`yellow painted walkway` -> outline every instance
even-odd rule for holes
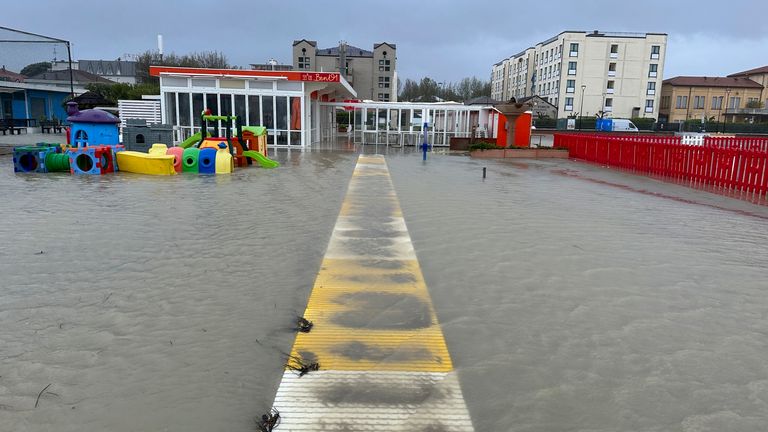
[[[282,422],[278,431],[473,431],[472,425],[444,339],[406,227],[384,158],[380,156],[360,156],[304,315],[315,324],[310,333],[298,333],[291,355],[306,362],[318,362],[321,370],[299,377],[297,372],[286,369],[273,406],[281,412]]]

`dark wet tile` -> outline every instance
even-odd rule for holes
[[[374,346],[358,341],[351,341],[346,343],[337,345],[331,348],[331,351],[337,354],[353,360],[364,360],[368,361],[389,363],[404,362],[418,360],[430,360],[435,358],[428,349],[417,347],[409,347],[383,348]]]
[[[363,328],[375,330],[382,329],[416,329],[430,327],[432,323],[428,304],[417,297],[409,294],[398,294],[378,292],[358,292],[338,296],[334,301],[348,306],[350,310],[338,313],[333,316],[332,321],[339,325],[352,328]]]
[[[385,405],[415,405],[422,404],[428,401],[440,401],[449,396],[449,391],[437,388],[433,382],[426,382],[401,385],[377,382],[363,378],[354,382],[345,382],[332,385],[322,390],[319,395],[320,400],[327,403],[338,404]]]

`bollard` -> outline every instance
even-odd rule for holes
[[[482,178],[485,179],[486,177],[486,167],[483,167],[482,172]]]

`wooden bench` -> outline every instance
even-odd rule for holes
[[[59,120],[43,120],[40,122],[41,128],[41,133],[61,133],[63,128]]]
[[[26,132],[26,128],[16,127],[13,119],[0,119],[0,130],[5,136],[7,131],[10,131],[11,135],[15,133],[20,135],[23,128]]]

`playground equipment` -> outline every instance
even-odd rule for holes
[[[229,153],[232,159],[231,169],[227,170],[225,158],[221,153],[217,153],[216,173],[222,173],[231,172],[234,166],[243,167],[251,165],[254,160],[263,168],[276,168],[280,164],[268,158],[266,140],[267,132],[265,127],[242,127],[237,116],[215,116],[210,114],[210,109],[201,114],[201,132],[195,134],[182,142],[179,147],[184,148],[185,155],[184,168],[192,171],[192,161],[187,165],[186,156],[195,157],[194,152],[186,152],[195,146],[201,151],[208,148],[219,151],[224,150]],[[208,122],[220,122],[224,122],[225,137],[208,137]],[[232,136],[233,125],[236,133]]]
[[[79,111],[75,102],[69,102],[67,110],[72,125],[68,132],[67,144],[55,144],[41,143],[35,146],[17,147],[14,151],[14,171],[20,173],[40,173],[68,171],[73,174],[101,175],[121,171],[151,175],[170,175],[186,172],[204,174],[223,174],[232,173],[235,166],[242,167],[251,165],[254,160],[263,168],[275,168],[280,164],[267,158],[266,127],[241,127],[236,116],[212,116],[209,110],[201,114],[203,129],[181,143],[179,147],[168,148],[167,144],[155,143],[144,152],[126,150],[125,146],[119,143],[118,118],[107,112],[95,109]],[[209,121],[225,123],[225,137],[209,137],[208,126]],[[138,132],[153,133],[158,136],[165,133],[165,128],[137,127]],[[139,133],[135,133],[136,137],[131,138],[133,148],[140,146]],[[236,136],[232,136],[233,124]]]

